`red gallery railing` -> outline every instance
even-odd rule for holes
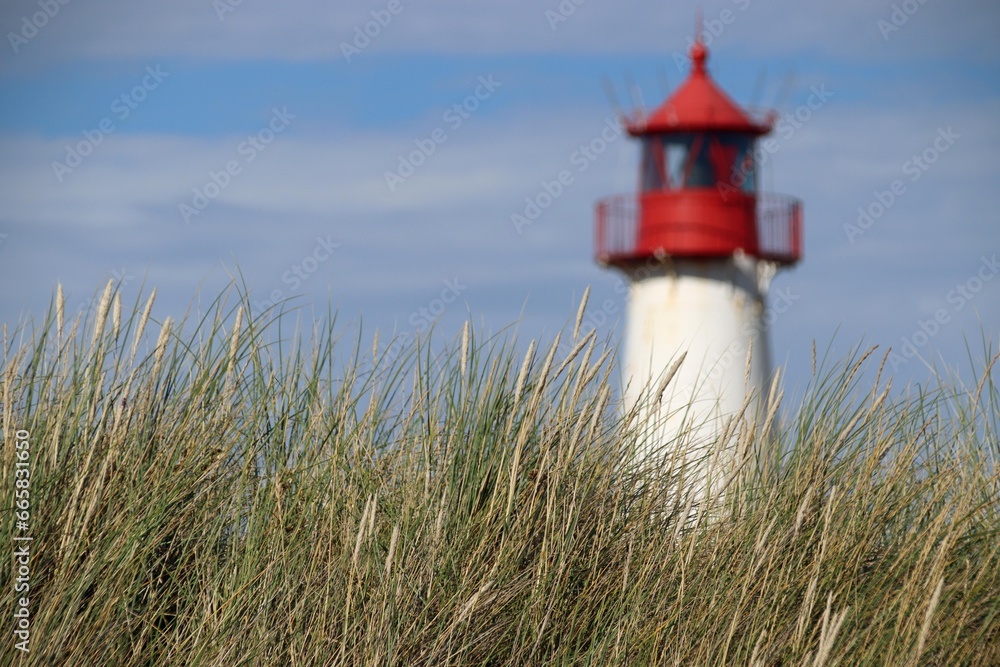
[[[802,257],[802,202],[793,197],[771,193],[757,195],[755,220],[756,226],[756,248],[742,248],[746,252],[762,259],[788,265],[797,263]],[[597,259],[604,264],[641,260],[654,254],[639,246],[640,201],[637,194],[614,195],[599,201],[596,208],[595,247]],[[683,227],[698,227],[701,235],[716,239],[721,247],[726,247],[726,240],[731,240],[735,234],[717,226],[710,229],[704,222],[691,222]]]

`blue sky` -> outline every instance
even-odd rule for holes
[[[158,289],[156,317],[182,314],[198,293],[213,297],[239,269],[259,306],[276,296],[320,314],[332,303],[345,330],[414,336],[438,313],[441,335],[452,336],[468,316],[490,333],[518,323],[520,337],[549,339],[573,318],[584,287],[592,287],[588,325],[614,338],[622,328],[621,278],[592,262],[593,203],[599,198],[634,188],[637,154],[625,136],[610,142],[530,226],[517,230],[511,220],[615,117],[601,83],[610,78],[627,106],[632,80],[648,107],[682,81],[696,3],[576,1],[474,3],[444,0],[358,2],[346,8],[316,1],[191,0],[143,5],[116,1],[16,0],[0,9],[0,87],[4,102],[0,115],[0,320],[11,326],[27,314],[41,315],[61,281],[72,309],[85,309],[107,278],[122,278],[125,297],[137,295],[143,282]],[[768,104],[805,119],[783,134],[764,171],[766,189],[797,196],[806,202],[806,256],[800,267],[780,274],[773,285],[791,304],[772,324],[772,351],[794,385],[808,378],[811,342],[840,354],[859,344],[912,349],[893,369],[903,383],[927,379],[926,359],[947,367],[967,367],[966,344],[1000,336],[1000,197],[997,186],[1000,145],[1000,9],[988,1],[820,2],[722,0],[702,3],[713,77],[738,101]],[[428,140],[435,148],[402,182],[387,183],[386,175]],[[817,109],[803,106],[817,87],[831,94]],[[355,37],[366,28],[377,35],[366,45]],[[877,214],[859,225],[859,208]]]

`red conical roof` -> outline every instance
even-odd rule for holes
[[[629,134],[640,135],[663,132],[680,132],[708,130],[745,132],[758,135],[767,134],[771,129],[771,121],[758,121],[753,118],[727,95],[710,77],[705,66],[708,55],[707,49],[700,40],[691,45],[690,54],[692,66],[689,76],[664,103],[647,116],[633,117],[628,124]]]

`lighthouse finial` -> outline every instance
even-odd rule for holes
[[[704,73],[708,52],[703,40],[703,15],[702,8],[699,6],[696,11],[695,39],[690,49],[689,54],[692,60],[694,73]]]

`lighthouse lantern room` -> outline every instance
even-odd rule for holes
[[[802,205],[796,198],[760,192],[756,141],[772,131],[775,113],[757,113],[741,108],[713,81],[707,70],[708,48],[699,40],[690,48],[691,74],[662,105],[650,112],[639,110],[624,118],[626,131],[641,142],[640,192],[603,198],[596,207],[596,254],[599,262],[623,272],[629,281],[623,381],[625,408],[637,416],[643,431],[638,461],[681,464],[686,483],[700,496],[718,487],[734,463],[732,448],[719,439],[727,420],[747,406],[748,417],[757,409],[756,397],[771,375],[767,333],[766,296],[771,279],[780,268],[793,265],[801,259]],[[658,391],[670,371],[674,372],[662,396]]]

